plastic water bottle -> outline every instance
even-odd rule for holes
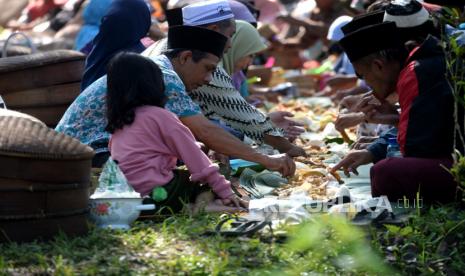
[[[393,137],[392,138],[388,138],[388,142],[387,153],[386,157],[402,157],[402,153],[401,155],[399,144],[397,142],[397,138]]]

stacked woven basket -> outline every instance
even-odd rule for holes
[[[80,92],[80,84],[85,64],[85,56],[79,52],[67,50],[52,51],[22,56],[4,58],[0,59],[0,93],[8,108],[31,115],[39,119],[50,127],[54,127],[59,121],[68,107]]]
[[[17,112],[0,109],[0,174],[0,241],[30,241],[38,238],[43,239],[49,239],[61,231],[68,235],[80,235],[87,232],[87,221],[91,160],[94,154],[92,149],[72,138],[52,130],[36,119]]]

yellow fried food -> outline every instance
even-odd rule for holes
[[[324,169],[309,169],[307,170],[300,170],[299,172],[299,176],[303,177],[303,178],[311,176],[324,177],[328,174],[327,173]]]

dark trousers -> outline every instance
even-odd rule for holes
[[[390,201],[397,201],[405,197],[410,200],[416,200],[418,191],[421,199],[424,203],[440,202],[444,203],[453,201],[455,199],[457,190],[457,184],[449,172],[443,167],[450,168],[453,163],[451,159],[435,159],[413,158],[387,158],[374,165],[371,169],[370,175],[371,179],[372,195],[375,197],[386,195]]]
[[[170,182],[162,186],[167,191],[167,197],[164,201],[156,202],[150,197],[144,198],[143,203],[146,204],[156,204],[156,210],[152,211],[142,211],[140,216],[143,220],[149,218],[156,214],[166,215],[170,215],[173,213],[179,213],[183,208],[185,204],[194,203],[198,195],[202,193],[210,190],[209,185],[202,185],[197,182],[191,182],[190,179],[191,173],[187,170],[173,170],[174,177]]]

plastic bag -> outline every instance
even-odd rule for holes
[[[129,184],[126,178],[123,173],[118,166],[115,161],[109,158],[107,162],[105,163],[99,178],[99,183],[97,188],[95,192],[91,198],[114,197],[140,197],[139,193],[135,192],[133,188]]]

